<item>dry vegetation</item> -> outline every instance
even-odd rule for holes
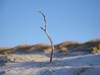
[[[91,40],[87,42],[83,43],[82,43],[71,41],[64,42],[57,45],[55,45],[55,50],[59,50],[59,53],[65,52],[67,55],[70,50],[77,51],[87,51],[94,54],[100,52],[100,39],[94,39],[96,40]],[[27,53],[26,52],[30,53],[28,52],[39,51],[46,53],[51,52],[51,46],[50,45],[41,43],[42,44],[30,45],[22,45],[11,48],[7,47],[0,47],[0,54],[6,54],[15,52],[16,51],[23,52]]]
[[[3,50],[10,49],[12,47],[0,47],[0,51]]]
[[[26,53],[27,51],[27,53],[35,51],[39,50],[37,51],[44,51],[44,49],[46,49],[50,47],[50,45],[46,44],[41,43],[43,44],[30,45],[22,45],[11,48],[7,49],[3,49],[3,51],[1,47],[0,50],[0,54],[4,55],[5,54],[16,52],[16,51]]]

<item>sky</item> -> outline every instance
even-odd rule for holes
[[[43,27],[44,29],[44,20],[42,15],[34,9],[37,9],[41,11],[45,14],[48,26],[48,32],[52,39],[55,45],[66,41],[72,41],[85,42],[94,39],[100,39],[100,0],[0,0],[0,47],[15,47],[15,46],[27,44],[32,45],[40,43],[43,43],[50,44],[50,42],[47,37],[43,30],[42,31],[40,27]]]

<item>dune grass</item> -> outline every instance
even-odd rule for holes
[[[40,51],[44,51],[43,50],[48,48],[49,46],[50,48],[50,45],[41,43],[42,44],[30,45],[25,44],[27,45],[22,45],[11,48],[0,48],[0,54],[4,55],[5,54],[16,52],[16,51],[26,53],[27,52],[28,53],[34,51],[38,51],[36,50]]]
[[[0,51],[12,48],[10,47],[0,47]]]
[[[78,51],[87,51],[94,54],[100,52],[100,39],[93,39],[95,40],[86,41],[88,42],[81,43],[74,41],[68,41],[55,45],[53,46],[55,46],[55,50],[60,50],[59,53],[60,53],[64,52],[68,54],[69,50]],[[16,51],[23,52],[27,53],[25,52],[31,53],[29,52],[40,51],[46,53],[51,52],[51,46],[47,44],[41,43],[39,44],[31,45],[29,45],[25,44],[27,45],[22,45],[11,48],[9,47],[0,47],[0,54],[4,54],[2,55],[15,52]]]

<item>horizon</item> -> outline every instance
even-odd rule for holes
[[[45,14],[48,25],[48,32],[53,41],[54,44],[58,44],[66,41],[70,41],[85,42],[95,39],[100,39],[99,30],[100,32],[100,0],[91,0],[77,1],[79,0],[74,1],[74,0],[69,1],[63,0],[65,1],[56,1],[58,0],[52,1],[48,1],[30,0],[31,1],[23,0],[19,0],[15,1],[11,0],[1,0],[0,3],[0,22],[0,35],[1,33],[0,40],[0,47],[13,47],[26,44],[32,45],[42,43],[50,44],[50,42],[47,37],[43,30],[40,29],[40,27],[43,27],[44,29],[44,19],[42,15],[35,10],[36,8],[41,11]]]
[[[84,44],[85,43],[93,40],[100,40],[100,39],[92,39],[92,40],[89,40],[85,42],[72,41],[73,40],[65,41],[57,44],[54,44],[54,45],[58,45],[65,42],[78,42],[79,44]],[[29,45],[29,46],[32,46],[32,45],[37,45],[37,44],[46,44],[46,43],[37,43],[37,44],[21,44],[21,45],[18,45],[13,47],[8,47],[8,48],[13,48],[19,46]],[[47,45],[51,45],[51,44],[47,44]],[[0,47],[0,48],[3,48],[3,47]],[[4,48],[5,48],[5,47]]]

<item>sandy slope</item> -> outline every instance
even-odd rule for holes
[[[68,54],[70,55],[64,56],[64,54],[63,53],[56,55],[55,56],[53,59],[53,63],[49,63],[49,57],[50,53],[46,54],[39,52],[34,52],[36,53],[24,54],[20,54],[18,53],[6,55],[7,57],[7,59],[11,60],[4,65],[5,66],[0,66],[0,75],[100,75],[100,54],[94,54],[96,55],[86,53],[84,52],[75,52]]]

